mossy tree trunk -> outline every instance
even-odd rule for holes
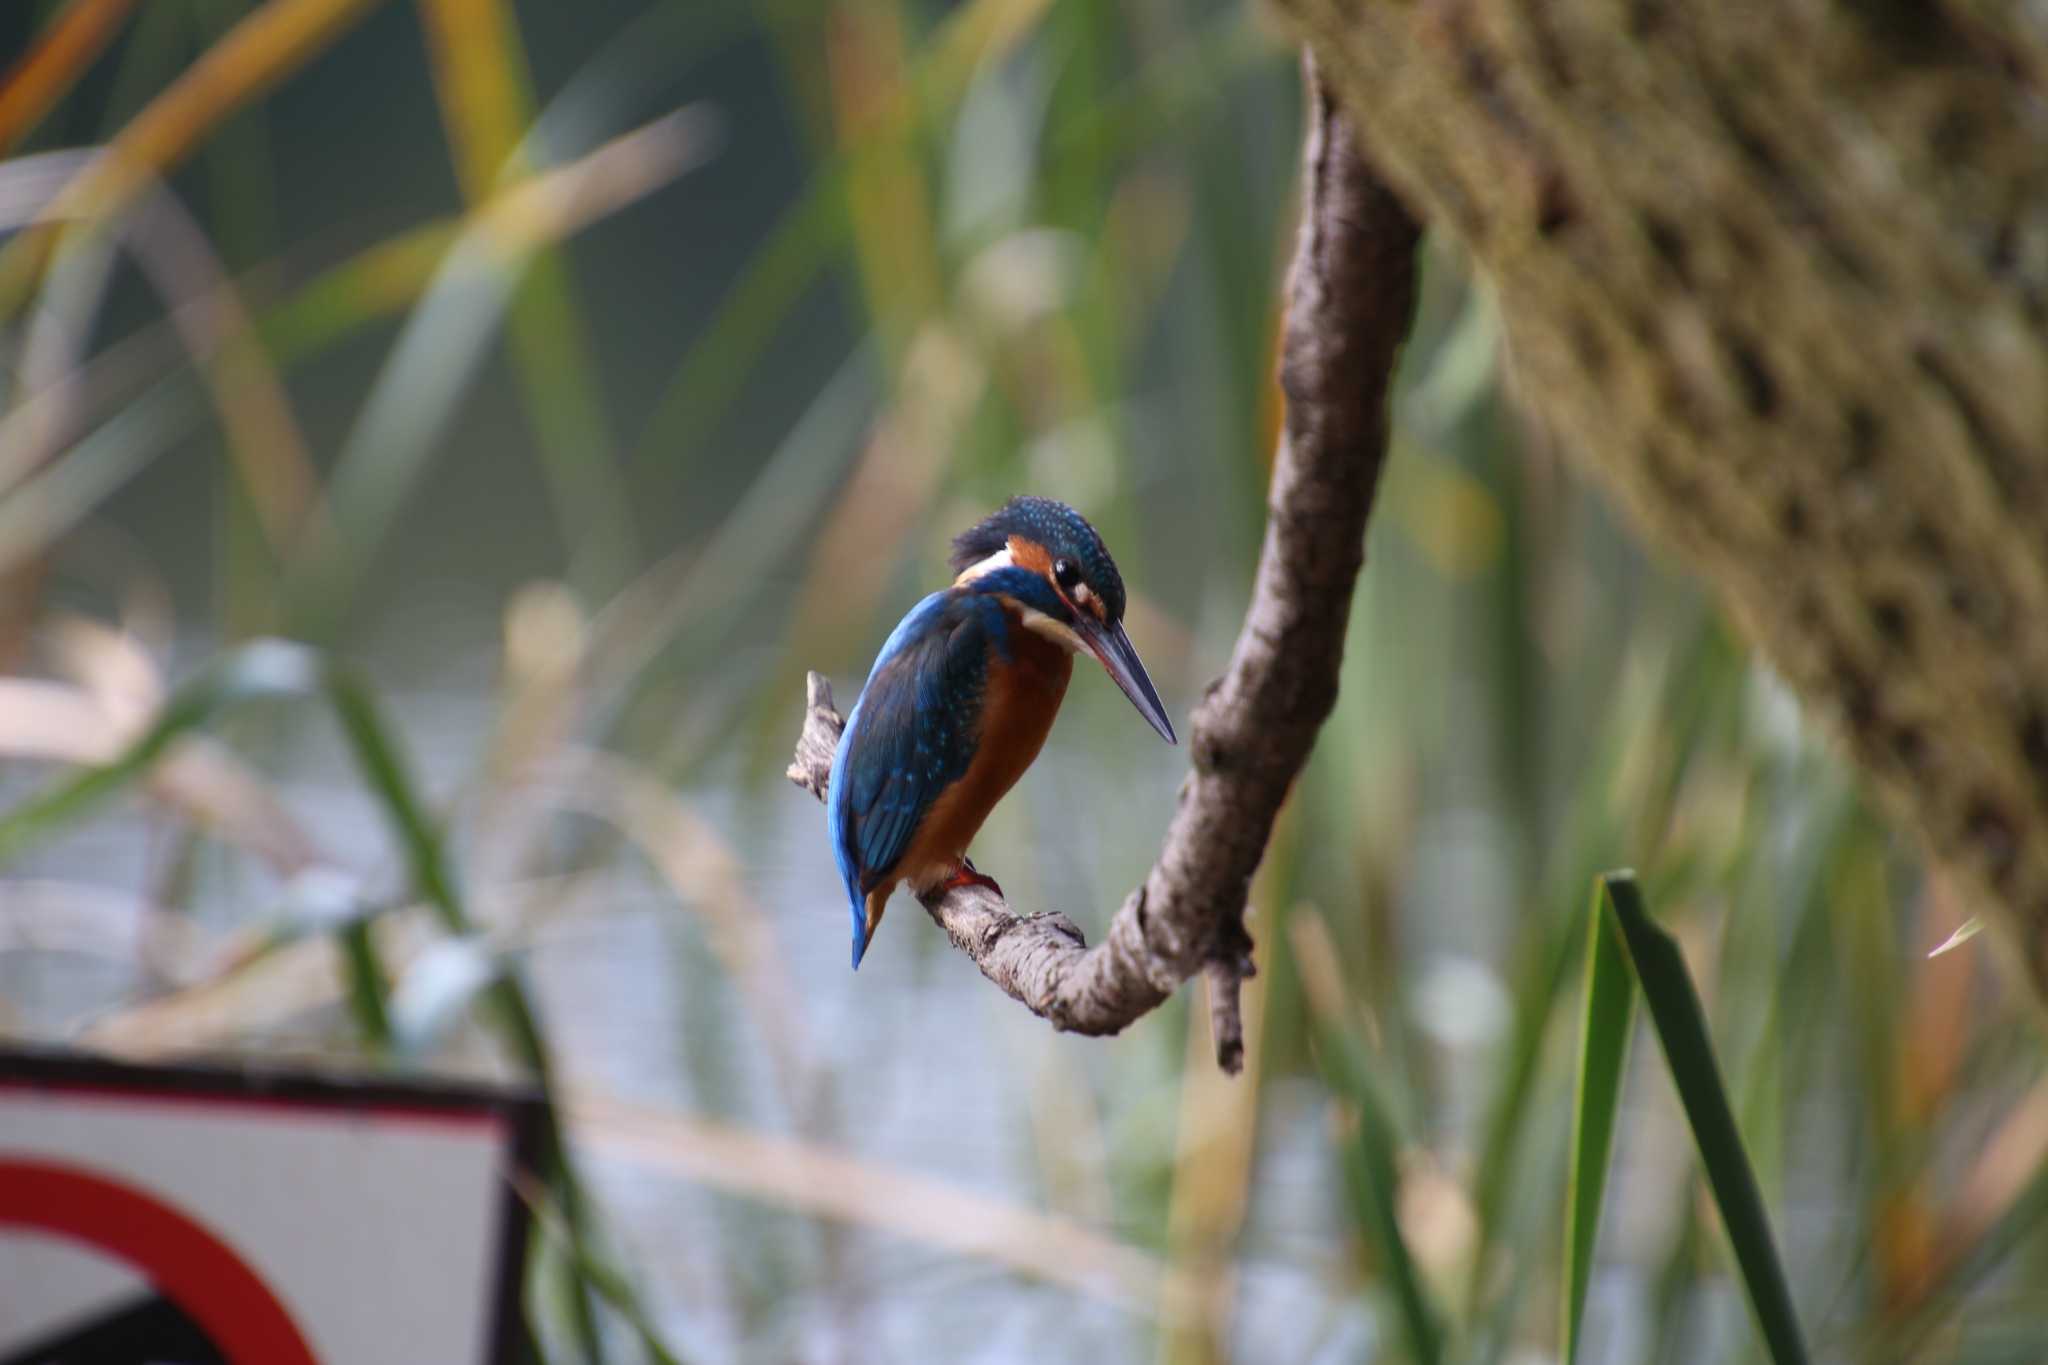
[[[1277,0],[1358,122],[1371,160],[1429,225],[1456,238],[1499,293],[1517,400],[1628,508],[1646,539],[1679,555],[1710,582],[1762,653],[1837,730],[1894,815],[1974,891],[2048,986],[2048,8],[2024,0],[1732,0]]]

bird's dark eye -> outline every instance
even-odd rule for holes
[[[1055,580],[1062,589],[1071,591],[1080,580],[1080,571],[1075,562],[1070,559],[1062,558],[1055,561],[1053,572]]]

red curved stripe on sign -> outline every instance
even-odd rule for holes
[[[318,1365],[316,1357],[272,1291],[225,1243],[192,1218],[148,1193],[81,1169],[36,1161],[0,1160],[0,1226],[22,1226],[74,1241],[130,1263],[190,1317],[234,1365]]]

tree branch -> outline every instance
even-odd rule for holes
[[[1160,1004],[1198,969],[1207,975],[1219,1066],[1233,1073],[1243,1064],[1240,982],[1253,973],[1252,941],[1242,922],[1248,890],[1281,806],[1335,700],[1352,595],[1363,562],[1365,529],[1387,444],[1387,398],[1394,362],[1412,315],[1418,227],[1363,160],[1355,131],[1307,64],[1311,116],[1304,152],[1305,209],[1289,278],[1280,376],[1288,412],[1269,492],[1269,516],[1250,604],[1228,666],[1194,712],[1190,745],[1193,764],[1157,862],[1092,949],[1072,921],[1055,912],[1021,917],[985,887],[956,887],[923,899],[926,910],[992,982],[1063,1031],[1112,1035]],[[812,673],[807,718],[788,777],[822,799],[842,727],[827,680]]]

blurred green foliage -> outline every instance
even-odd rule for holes
[[[1627,535],[1505,400],[1515,377],[1482,283],[1431,252],[1337,707],[1254,887],[1253,1065],[1234,1083],[1210,1074],[1203,1011],[1182,999],[1111,1044],[1056,1037],[987,990],[918,917],[900,909],[857,980],[816,809],[780,779],[809,667],[856,679],[899,612],[940,578],[946,537],[1015,490],[1061,496],[1092,516],[1132,585],[1131,632],[1182,714],[1223,663],[1249,588],[1279,402],[1271,371],[1300,125],[1294,60],[1257,11],[1237,4],[1036,0],[595,3],[69,0],[0,17],[0,354],[0,788],[0,1026],[139,1052],[169,1046],[370,1050],[383,1038],[440,1067],[546,1062],[595,1207],[558,1184],[542,1225],[536,1319],[553,1354],[672,1352],[675,1359],[1546,1359],[1556,1343],[1585,893],[1600,868],[1631,863],[1693,972],[1803,1321],[1821,1359],[2015,1361],[2048,1356],[2048,1102],[2039,1025],[1978,939],[1930,959],[1971,910],[1880,829],[1782,688],[1749,660],[1706,601]],[[1663,1073],[1640,1047],[1617,1116],[1604,1236],[1586,1274],[1581,1361],[1760,1359]],[[977,854],[1018,900],[1098,926],[1150,861],[1180,771],[1109,688],[1077,685],[1045,760],[992,821]],[[259,637],[304,640],[315,674],[346,679],[337,723],[275,699],[212,716]],[[86,911],[119,890],[130,920],[201,944],[167,969]],[[264,986],[333,930],[344,942],[309,997]],[[54,950],[7,920],[82,925]],[[70,148],[120,147],[93,172]]]

